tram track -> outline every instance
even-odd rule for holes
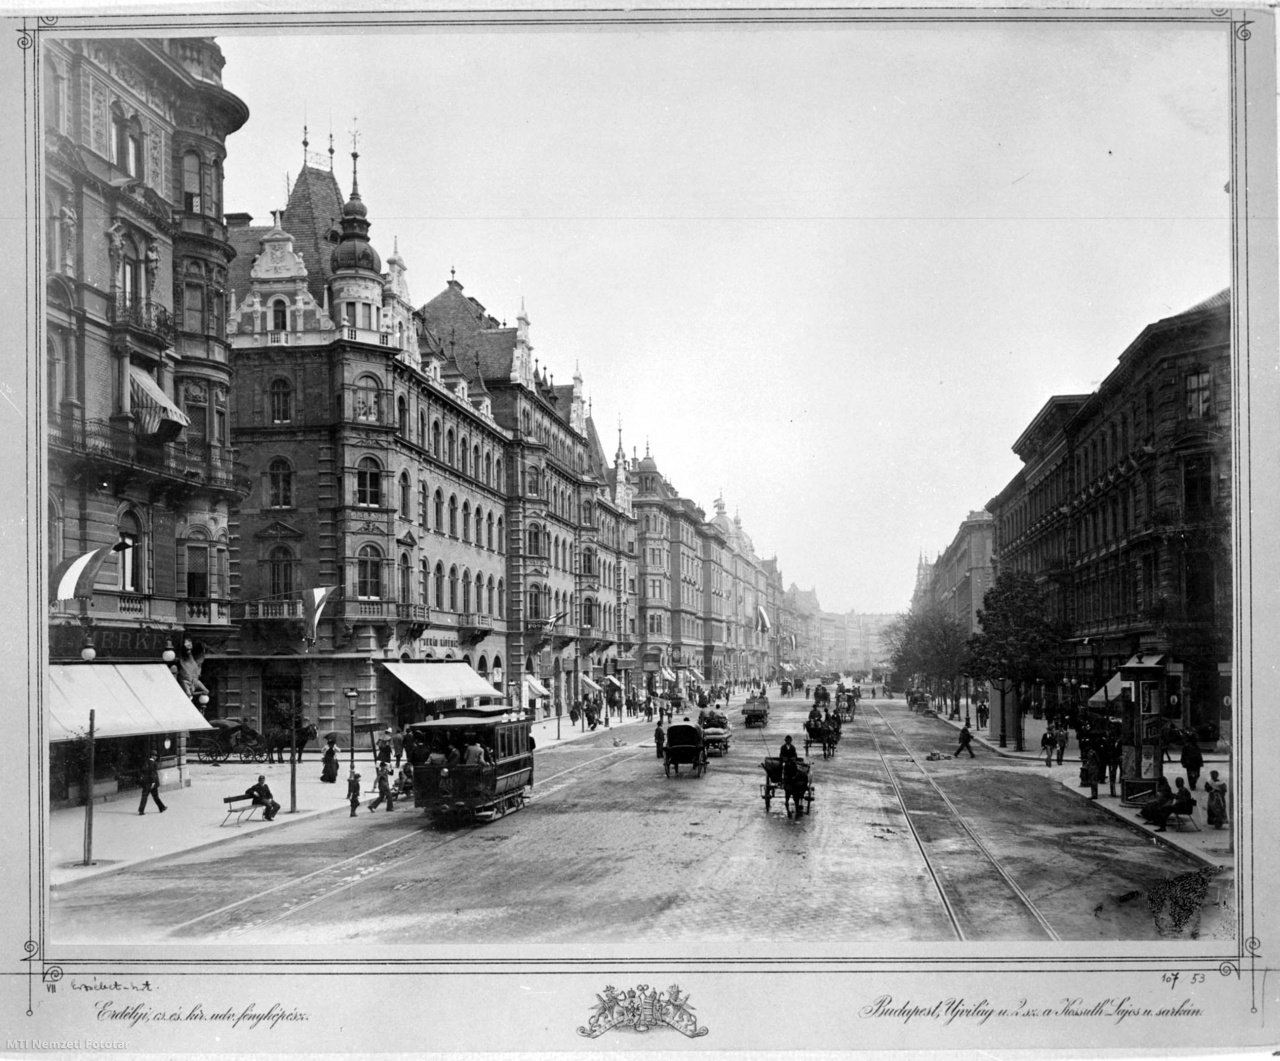
[[[398,847],[405,842],[426,833],[433,827],[424,820],[411,830],[297,878],[284,881],[170,927],[171,934],[188,932],[201,925],[198,935],[232,937],[281,922],[393,870],[399,870],[475,833],[488,823],[480,823],[458,829],[428,845],[409,850]],[[541,781],[542,785],[607,760],[601,769],[610,769],[640,755],[636,750],[618,748],[556,772]],[[312,891],[296,901],[288,901],[271,916],[255,916],[264,901],[272,897],[279,900],[310,885]],[[548,791],[536,790],[531,805],[553,796],[570,786],[563,784]]]
[[[993,927],[997,928],[999,937],[1015,939],[1045,938],[1060,942],[1060,936],[988,846],[982,840],[877,705],[875,715],[919,773],[915,781],[903,778],[894,766],[872,724],[872,716],[864,712],[862,718],[898,804],[958,940],[991,939]],[[986,885],[993,882],[1000,886],[994,891]]]

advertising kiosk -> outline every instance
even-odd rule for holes
[[[1131,683],[1132,693],[1128,687],[1122,688],[1122,754],[1121,773],[1123,802],[1140,802],[1153,792],[1162,773],[1164,753],[1164,656],[1150,653],[1137,653],[1120,670],[1122,681]]]

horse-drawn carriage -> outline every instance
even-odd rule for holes
[[[840,718],[841,722],[852,722],[855,714],[858,697],[856,690],[852,689],[847,691],[842,695],[838,695],[834,712]]]
[[[792,816],[791,803],[795,803],[795,816],[799,817],[804,813],[811,813],[811,807],[814,797],[814,788],[810,778],[810,764],[804,759],[785,760],[769,756],[761,764],[767,778],[760,788],[767,812],[772,801],[781,790],[788,817]],[[805,810],[801,810],[801,800],[805,802]]]
[[[722,713],[713,710],[706,713],[703,725],[703,739],[704,747],[708,756],[722,756],[728,753],[731,739],[729,722],[727,717]]]
[[[702,728],[692,723],[684,722],[675,722],[667,728],[664,752],[664,772],[669,778],[673,765],[678,776],[680,765],[692,766],[695,776],[700,776],[707,766],[707,751]]]
[[[838,715],[833,715],[826,719],[816,719],[811,717],[805,724],[805,754],[809,755],[813,746],[817,745],[821,748],[824,759],[828,759],[835,755],[836,746],[840,740],[841,730],[840,721]]]
[[[744,717],[744,726],[749,727],[758,726],[763,728],[767,726],[769,714],[769,701],[765,695],[749,697],[741,710]]]
[[[243,758],[246,749],[256,748],[262,741],[261,734],[247,725],[243,718],[234,717],[208,720],[212,730],[192,731],[188,738],[188,752],[194,752],[199,762],[209,764],[227,761],[234,752]]]
[[[814,705],[819,708],[826,706],[830,707],[831,699],[831,694],[829,690],[825,685],[820,683],[816,686],[813,696]]]

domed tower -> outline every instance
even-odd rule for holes
[[[381,258],[368,240],[370,224],[358,188],[358,151],[352,151],[353,176],[351,196],[343,207],[340,222],[342,235],[330,258],[332,276],[330,298],[331,314],[342,329],[345,338],[378,344],[382,328],[384,285]]]

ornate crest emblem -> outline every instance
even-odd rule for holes
[[[677,985],[672,985],[664,992],[649,989],[648,985],[643,984],[621,993],[611,986],[606,986],[602,994],[598,994],[594,1012],[587,1025],[578,1027],[577,1032],[585,1037],[594,1038],[616,1028],[630,1027],[641,1033],[663,1026],[673,1029],[690,1038],[698,1037],[708,1034],[709,1029],[698,1025],[687,995],[682,995]]]

